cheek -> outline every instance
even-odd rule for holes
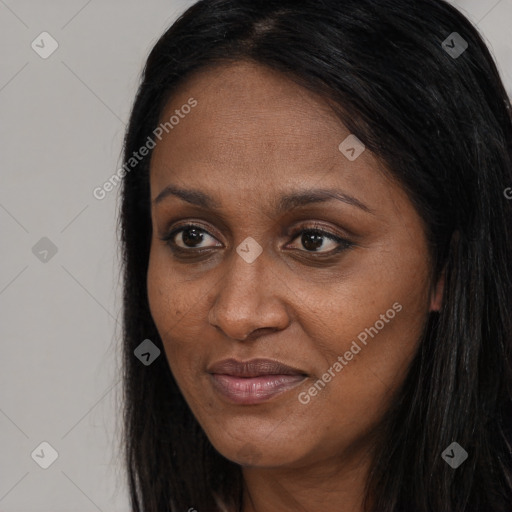
[[[192,282],[184,280],[172,266],[171,257],[166,248],[159,248],[154,241],[150,253],[147,277],[147,291],[150,310],[156,325],[164,340],[167,337],[162,334],[179,328],[179,323],[190,315],[194,315],[194,307],[199,305],[201,298],[201,289]]]
[[[300,297],[300,321],[304,334],[298,350],[302,352],[304,361],[313,370],[311,379],[300,391],[298,410],[301,419],[296,424],[303,422],[306,431],[314,425],[318,433],[330,428],[332,437],[346,440],[356,436],[377,424],[388,405],[392,394],[402,382],[409,364],[416,352],[423,327],[427,317],[426,286],[418,267],[400,279],[392,272],[383,272],[382,264],[346,277],[343,287],[336,283],[321,288],[303,287],[304,295]]]
[[[327,451],[352,442],[359,437],[369,432],[378,424],[389,405],[393,395],[402,383],[410,363],[416,352],[426,316],[418,307],[417,299],[410,296],[406,289],[393,288],[382,294],[374,295],[365,308],[353,308],[347,295],[343,304],[324,313],[324,328],[316,331],[316,341],[307,352],[309,360],[315,361],[315,373],[298,397],[296,428],[308,432],[314,431],[318,442],[322,439]],[[315,322],[319,328],[321,322]]]
[[[328,402],[334,406],[331,411],[342,424],[347,421],[346,411],[352,411],[351,418],[357,417],[362,411],[373,411],[376,418],[390,395],[402,382],[408,367],[417,350],[424,326],[428,318],[429,293],[428,264],[421,246],[418,251],[405,255],[399,251],[384,251],[359,262],[357,269],[349,275],[342,286],[334,284],[330,287],[324,287],[322,293],[331,298],[322,302],[332,305],[324,310],[317,308],[317,319],[302,323],[308,331],[307,339],[311,340],[310,353],[320,355],[315,366],[315,379],[324,377],[330,381],[321,392],[322,397],[316,404],[324,406]],[[338,356],[342,357],[347,363],[338,361]],[[391,254],[400,254],[399,258]]]
[[[183,278],[171,265],[170,256],[166,250],[152,247],[150,254],[147,277],[147,289],[150,311],[163,344],[164,350],[172,372],[182,392],[195,387],[197,380],[198,362],[208,349],[205,338],[204,322],[208,315],[207,303],[208,285],[201,281],[193,281]]]
[[[189,289],[185,294],[185,285],[178,280],[176,274],[172,272],[169,262],[169,256],[165,257],[164,250],[151,248],[147,277],[147,289],[150,311],[162,341],[169,360],[175,360],[181,352],[175,342],[169,341],[183,339],[180,335],[183,321],[186,317],[187,312],[190,312],[193,303]],[[169,357],[171,351],[174,353]]]

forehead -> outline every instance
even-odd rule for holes
[[[151,167],[152,199],[171,181],[200,188],[209,185],[208,189],[228,192],[241,191],[262,197],[272,191],[299,184],[303,187],[323,185],[343,186],[355,191],[379,183],[384,187],[385,181],[378,161],[366,150],[354,161],[350,161],[339,151],[339,144],[351,134],[322,98],[300,86],[280,73],[260,65],[248,62],[236,62],[196,73],[177,90],[161,114],[161,122],[167,121],[174,115],[181,113],[179,121],[168,133],[164,133],[153,152]],[[192,97],[198,104],[187,113],[182,108]]]

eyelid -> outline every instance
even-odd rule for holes
[[[289,236],[294,236],[294,237],[304,231],[309,231],[318,232],[327,237],[337,240],[349,241],[349,236],[338,232],[331,228],[329,228],[322,224],[317,221],[308,221],[311,223],[305,222],[301,223],[290,231]]]

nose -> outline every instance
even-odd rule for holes
[[[283,279],[277,274],[277,270],[272,268],[272,263],[264,251],[254,262],[248,263],[234,251],[231,257],[224,262],[225,269],[208,316],[209,323],[221,331],[230,338],[241,341],[252,340],[264,334],[285,329],[289,324],[289,316],[286,305],[286,291],[290,292]]]

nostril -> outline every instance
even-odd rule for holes
[[[257,328],[244,338],[240,341],[250,341],[255,338],[257,338],[265,334],[270,334],[277,331],[279,329],[275,328],[268,327],[264,328]]]

